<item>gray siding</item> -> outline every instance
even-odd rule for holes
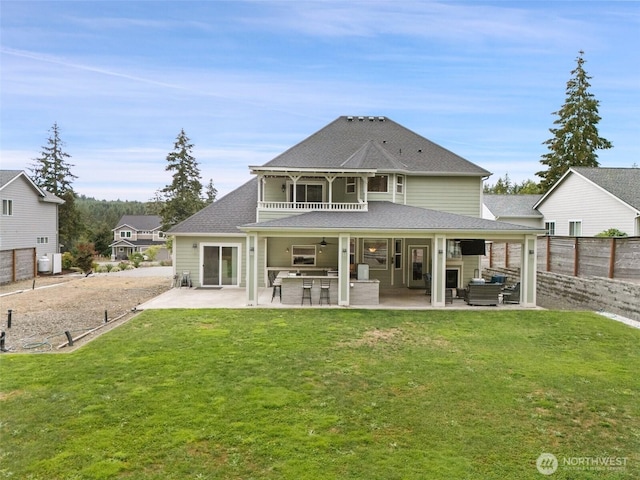
[[[12,200],[13,205],[13,215],[1,217],[0,228],[0,250],[9,250],[23,248],[36,248],[37,257],[58,252],[57,215],[57,204],[42,202],[40,196],[23,177],[19,177],[4,187],[0,192],[0,199]],[[38,238],[46,238],[48,243],[38,243]]]

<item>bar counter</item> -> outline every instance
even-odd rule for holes
[[[287,272],[280,272],[277,277],[281,280],[282,304],[302,305],[302,293],[303,279],[313,280],[313,285],[311,291],[311,295],[312,305],[320,305],[320,292],[321,280],[330,279],[329,298],[329,305],[338,305],[338,287],[339,279],[337,276],[315,275],[302,275],[290,274]],[[349,303],[351,306],[364,305],[375,305],[379,304],[379,280],[358,280],[352,279],[349,283]],[[304,305],[309,305],[308,299],[305,299]],[[321,304],[326,305],[327,303],[324,298]]]

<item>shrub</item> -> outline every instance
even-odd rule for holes
[[[135,252],[129,256],[129,260],[133,265],[137,269],[144,260],[143,254],[139,252]]]
[[[609,229],[599,233],[594,236],[599,237],[627,237],[628,235],[624,232],[621,231],[616,228],[609,228]]]
[[[62,266],[63,270],[70,270],[74,265],[74,258],[72,253],[67,251],[63,253],[62,258]]]

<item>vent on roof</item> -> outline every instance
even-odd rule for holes
[[[348,116],[347,119],[347,121],[351,121],[349,122],[353,121],[353,116]]]
[[[418,153],[422,153],[422,149],[418,149]]]
[[[370,116],[369,119],[369,121],[374,121],[374,117]]]
[[[378,120],[382,122],[383,121],[386,119],[382,116],[381,116],[377,118],[379,119]]]
[[[359,116],[358,119],[360,121],[364,121],[364,117],[363,116]]]

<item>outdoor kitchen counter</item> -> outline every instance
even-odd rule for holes
[[[331,282],[329,292],[329,304],[333,305],[337,305],[338,301],[338,284],[339,280],[337,276],[299,275],[280,274],[277,276],[281,279],[282,301],[283,304],[296,304],[301,305],[302,301],[302,291],[303,279],[309,279],[313,280],[313,285],[311,291],[312,305],[320,305],[320,290],[321,280],[329,279]],[[349,292],[350,299],[349,302],[350,306],[363,305],[375,305],[379,304],[379,280],[358,280],[352,279],[349,283],[350,287]],[[305,299],[305,306],[310,303]],[[328,304],[323,298],[323,305]]]

